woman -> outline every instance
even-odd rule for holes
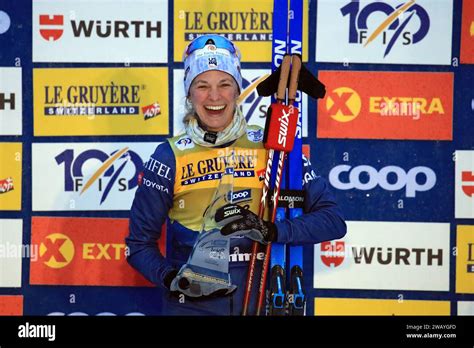
[[[130,220],[130,233],[126,240],[129,251],[128,262],[154,284],[167,290],[163,300],[163,314],[201,315],[206,314],[241,315],[244,288],[252,239],[264,243],[273,242],[296,244],[313,244],[342,237],[346,232],[345,223],[324,179],[316,175],[307,160],[303,161],[304,167],[305,214],[296,219],[273,223],[259,219],[255,214],[258,210],[262,186],[259,176],[266,167],[266,152],[262,143],[263,133],[260,128],[248,126],[236,102],[242,90],[242,79],[240,65],[240,54],[231,41],[216,35],[204,35],[191,42],[185,53],[184,65],[185,69],[184,85],[189,111],[184,120],[186,132],[159,145],[144,167],[142,182],[147,184],[139,186],[132,206]],[[224,296],[202,296],[198,298],[190,298],[170,289],[176,290],[176,277],[180,268],[187,261],[202,228],[203,217],[217,191],[223,173],[230,164],[229,153],[232,153],[233,203],[245,207],[247,226],[241,233],[233,231],[230,243],[229,272],[237,290]],[[167,256],[163,256],[157,247],[162,225],[167,222]]]

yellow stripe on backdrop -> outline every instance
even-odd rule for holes
[[[355,316],[367,316],[418,315],[433,315],[438,316],[450,315],[450,301],[438,301],[383,299],[364,299],[342,298],[315,298],[314,303],[314,315]]]

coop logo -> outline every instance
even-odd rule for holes
[[[343,16],[348,17],[349,29],[349,43],[366,47],[376,40],[380,40],[385,47],[384,58],[389,54],[395,45],[415,45],[423,40],[429,32],[430,28],[430,18],[427,11],[414,0],[410,0],[393,7],[385,2],[371,2],[365,6],[361,6],[360,1],[352,1],[340,9]],[[387,18],[378,26],[369,28],[373,15],[384,13]]]
[[[364,191],[371,190],[378,186],[387,191],[398,191],[404,189],[406,197],[415,198],[417,193],[429,191],[435,186],[437,178],[435,172],[430,168],[423,166],[415,167],[407,171],[400,167],[396,166],[387,166],[378,170],[372,166],[364,165],[353,167],[349,165],[338,165],[331,170],[329,174],[329,180],[332,186],[340,190],[345,190],[356,189]],[[388,179],[390,174],[395,177],[395,181]]]
[[[227,201],[234,203],[245,201],[251,199],[251,190],[249,189],[247,190],[245,190],[233,192],[229,192],[227,195]]]
[[[344,260],[345,256],[345,241],[337,241],[335,242],[324,242],[320,244],[321,254],[321,259],[324,264],[328,267],[336,267],[342,264]]]
[[[64,26],[64,15],[39,15],[40,36],[47,41],[56,41],[60,39],[63,34],[64,30],[63,26]]]
[[[0,93],[0,111],[7,110],[15,110],[16,102],[16,98],[15,93]]]
[[[6,12],[2,11],[0,11],[0,35],[3,34],[9,30],[11,23],[11,21],[9,16]]]
[[[462,174],[462,189],[463,193],[469,197],[470,197],[474,196],[474,173],[470,171],[463,171]]]
[[[150,38],[161,38],[162,34],[161,21],[125,20],[79,20],[71,19],[68,23],[70,26],[70,31],[75,38],[89,38],[93,37],[105,39],[106,38],[130,38],[134,39],[143,37]],[[39,27],[40,34],[45,41],[56,41],[60,39],[64,32],[65,21],[63,15],[57,14],[51,15],[42,13],[39,17]]]
[[[56,269],[62,268],[68,265],[72,260],[74,256],[75,251],[73,243],[69,237],[63,234],[59,233],[54,233],[45,237],[45,239],[41,242],[40,247],[40,259],[49,267]]]
[[[327,96],[326,101],[326,106],[328,115],[333,119],[339,122],[349,122],[355,119],[360,114],[362,103],[361,98],[357,92],[352,89],[348,87],[340,87],[335,89]]]
[[[88,190],[93,186],[102,194],[100,201],[100,205],[106,200],[110,192],[114,189],[121,192],[134,189],[137,185],[137,178],[139,174],[139,170],[143,162],[139,155],[125,147],[110,153],[106,153],[97,149],[91,149],[77,154],[73,149],[67,149],[54,158],[58,166],[64,165],[64,190],[67,192],[78,192],[82,194]],[[97,161],[101,163],[85,181],[84,169]],[[121,174],[127,166],[133,166],[135,174],[131,177],[125,177]]]

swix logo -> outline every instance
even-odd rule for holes
[[[405,188],[406,197],[415,197],[418,192],[425,192],[430,190],[436,185],[436,174],[432,169],[422,166],[414,167],[407,172],[399,166],[386,166],[379,170],[367,165],[361,165],[353,168],[348,165],[338,165],[331,170],[329,174],[329,180],[332,186],[338,189],[343,190],[356,189],[365,191],[373,189],[378,186],[388,191],[397,191]],[[389,175],[396,178],[394,183],[392,178],[389,183]],[[421,175],[424,181],[418,182]]]
[[[59,233],[54,233],[49,235],[48,235],[40,245],[40,259],[48,266],[52,268],[58,269],[67,266],[72,260],[74,256],[75,251],[73,243],[69,237],[63,234]]]
[[[474,173],[469,171],[463,171],[462,174],[462,189],[465,194],[469,197],[470,197],[474,196]]]
[[[241,210],[238,208],[233,208],[230,210],[225,210],[224,213],[224,218],[231,216],[231,215],[240,214]]]
[[[40,15],[39,17],[40,31],[40,35],[47,41],[56,41],[62,37],[64,31],[63,27],[64,23],[64,15]]]
[[[88,190],[95,184],[98,191],[103,193],[99,204],[101,204],[106,200],[109,194],[114,187],[120,192],[134,189],[137,185],[137,178],[143,162],[139,155],[125,147],[109,154],[97,149],[91,149],[76,155],[73,149],[67,149],[55,157],[56,163],[59,165],[64,164],[64,189],[68,192],[80,192],[81,195]],[[122,171],[129,166],[132,166],[132,173],[135,173],[130,177],[123,177]],[[84,170],[93,168],[92,173],[85,183],[83,181],[85,177]]]
[[[263,169],[258,171],[257,170],[257,174],[259,181],[263,181],[265,178],[265,169]]]
[[[162,33],[161,26],[161,21],[125,20],[117,20],[113,21],[109,20],[104,21],[98,20],[72,20],[69,22],[72,35],[76,38],[89,38],[93,36],[100,38],[140,38],[144,36],[147,38],[161,38]],[[64,16],[58,14],[54,15],[39,15],[40,32],[41,36],[47,41],[56,41],[61,38],[64,32]]]
[[[152,104],[147,106],[142,107],[142,111],[144,115],[144,120],[147,120],[151,118],[155,117],[161,114],[161,108],[158,102],[156,102]]]
[[[340,87],[335,89],[330,93],[328,95],[326,99],[326,106],[328,113],[332,119],[341,122],[348,122],[354,120],[360,114],[362,103],[361,99],[358,93],[352,89],[348,87]]]
[[[278,120],[280,123],[278,138],[278,144],[283,145],[281,146],[286,147],[286,143],[287,139],[290,111],[288,111],[284,109],[282,109],[282,114],[279,118]]]
[[[341,12],[344,17],[348,16],[349,30],[349,43],[359,45],[367,46],[372,42],[379,38],[385,47],[384,58],[389,55],[391,51],[397,44],[405,46],[414,45],[422,41],[427,35],[430,29],[430,18],[426,10],[421,6],[415,3],[415,0],[409,0],[393,7],[385,2],[379,1],[371,2],[362,7],[359,0],[349,2],[349,3],[341,8]],[[381,22],[375,22],[374,18],[377,19],[380,14],[385,14],[386,18]],[[379,23],[375,26],[368,28],[371,23]]]
[[[332,264],[335,267],[341,265],[344,260],[345,256],[345,241],[337,241],[335,242],[324,242],[320,244],[321,255],[321,259],[324,264],[330,268]]]

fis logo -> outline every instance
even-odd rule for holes
[[[68,265],[72,260],[74,256],[75,252],[74,245],[70,238],[63,234],[59,233],[55,233],[47,236],[44,240],[40,245],[40,259],[49,267],[56,269],[62,268]]]
[[[266,117],[268,105],[264,101],[263,97],[258,95],[256,88],[260,82],[266,79],[270,75],[267,73],[263,73],[256,77],[247,79],[248,78],[243,77],[243,90],[241,94],[238,99],[237,103],[242,106],[243,110],[243,114],[246,115],[246,119],[248,123],[264,126],[264,121]],[[250,135],[248,134],[251,142]]]
[[[63,34],[64,30],[63,26],[64,24],[64,15],[40,15],[39,17],[40,31],[40,35],[47,41],[56,41],[60,39]]]
[[[324,264],[328,267],[332,266],[337,267],[344,261],[345,255],[345,241],[337,241],[335,242],[324,242],[320,244],[321,255],[321,259]]]
[[[340,9],[343,16],[348,17],[349,27],[349,43],[366,47],[376,40],[380,40],[385,47],[384,58],[389,54],[395,45],[415,45],[423,40],[427,35],[430,29],[430,17],[425,9],[413,0],[402,2],[398,5],[392,6],[385,2],[380,1],[372,2],[364,6],[358,1],[352,1]],[[385,19],[373,27],[368,25],[374,23],[373,18],[377,18],[381,14],[385,15]]]
[[[113,188],[119,191],[133,190],[137,185],[137,178],[143,162],[140,156],[126,147],[108,154],[100,150],[94,149],[87,150],[79,154],[75,154],[73,149],[67,149],[55,157],[57,165],[64,165],[64,189],[68,192],[80,192],[82,194],[91,188],[96,183],[98,191],[102,193],[100,204],[104,202]],[[94,168],[91,175],[84,184],[85,175],[84,170]],[[133,168],[131,177],[124,177],[123,171],[127,168],[130,173],[130,166]]]
[[[184,136],[176,141],[175,144],[178,149],[182,151],[186,149],[189,149],[194,148],[194,144],[192,140],[188,136]]]

